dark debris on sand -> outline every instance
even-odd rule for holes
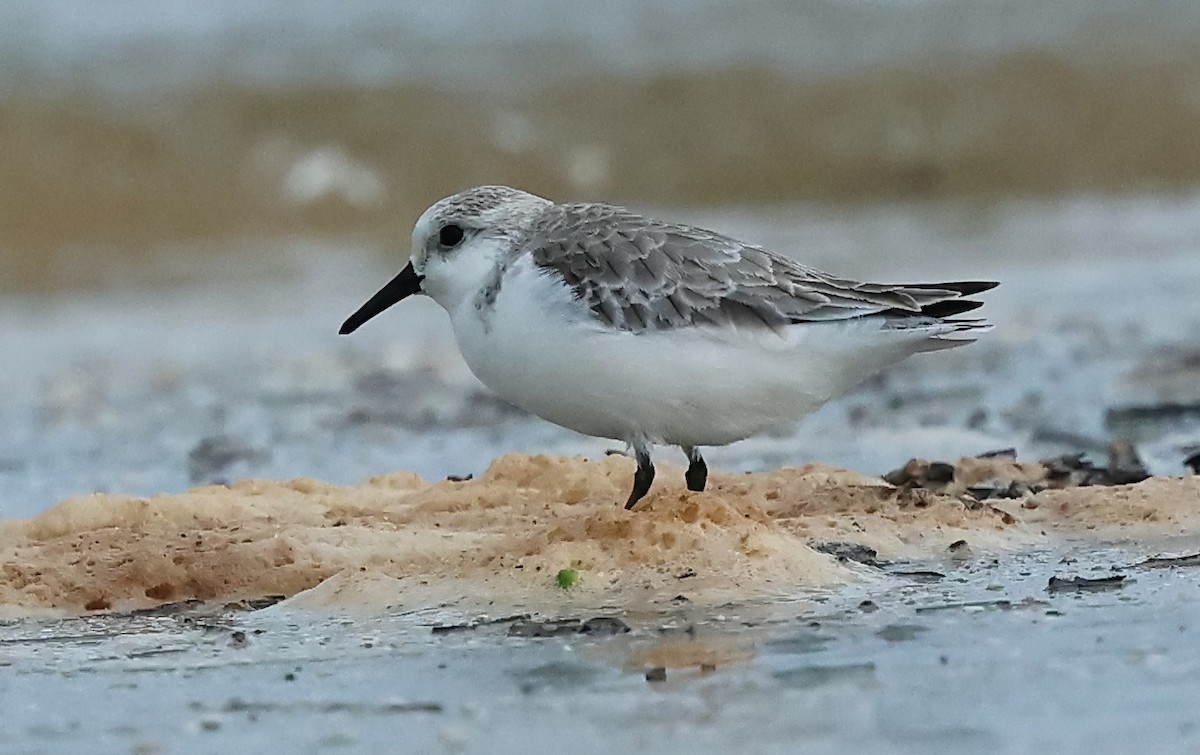
[[[531,620],[531,614],[520,614],[494,618],[482,618],[469,622],[454,624],[440,624],[431,626],[431,632],[435,635],[474,630],[478,628],[506,623]]]
[[[1160,556],[1148,558],[1134,566],[1138,568],[1152,569],[1186,567],[1200,566],[1200,552],[1179,556]]]
[[[812,541],[808,544],[815,550],[835,557],[840,562],[852,561],[868,566],[879,568],[884,566],[888,563],[878,559],[876,550],[865,545],[844,541]]]
[[[1050,577],[1046,588],[1049,593],[1081,592],[1089,592],[1119,589],[1126,585],[1126,577],[1120,574],[1097,578],[1079,577],[1069,578]]]
[[[439,624],[431,627],[432,634],[441,635],[459,632],[465,632],[499,624],[508,624],[507,636],[514,637],[546,638],[573,635],[588,635],[599,636],[623,634],[631,631],[629,626],[619,618],[608,616],[599,616],[584,620],[577,618],[551,619],[533,619],[529,613],[495,618],[482,618],[469,622],[454,624]]]
[[[617,617],[595,617],[584,621],[577,619],[566,619],[539,621],[535,620],[517,620],[510,625],[507,633],[509,637],[545,638],[579,634],[600,636],[622,634],[630,631],[630,627]]]
[[[1101,466],[1090,461],[1084,453],[1065,454],[1040,460],[1035,464],[1018,464],[1014,448],[992,451],[955,463],[914,458],[882,477],[886,482],[904,490],[927,490],[961,497],[968,503],[999,499],[1023,499],[1047,489],[1093,486],[1123,485],[1140,482],[1150,477],[1150,473],[1131,442],[1119,439],[1109,444],[1107,466]],[[995,474],[985,479],[977,479],[980,463],[994,463]]]

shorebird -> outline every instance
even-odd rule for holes
[[[460,351],[474,374],[503,399],[546,420],[581,433],[626,442],[638,463],[626,509],[646,495],[654,479],[652,444],[680,446],[690,462],[684,479],[689,490],[703,491],[708,473],[700,447],[725,445],[800,418],[874,374],[913,354],[962,346],[990,327],[984,320],[957,317],[982,305],[969,297],[997,286],[989,281],[889,284],[859,282],[821,272],[773,251],[702,228],[653,219],[620,207],[596,203],[560,204],[507,186],[480,186],[443,199],[429,207],[414,225],[410,263],[340,327],[345,335],[401,300],[418,293],[430,296],[448,312]]]

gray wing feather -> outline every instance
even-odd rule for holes
[[[549,207],[524,239],[518,253],[529,253],[537,266],[560,276],[603,323],[626,330],[668,329],[695,325],[768,327],[777,330],[794,323],[839,320],[878,315],[922,317],[923,309],[992,287],[993,283],[891,285],[862,283],[831,276],[774,253],[704,229],[655,221],[615,206],[567,204]],[[977,303],[964,301],[945,309],[949,315],[973,308]]]

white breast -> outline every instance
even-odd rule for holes
[[[635,438],[676,445],[723,445],[801,417],[891,363],[916,351],[929,334],[882,331],[877,323],[859,321],[791,326],[782,336],[764,331],[717,331],[699,327],[634,333],[611,330],[598,321],[559,279],[542,273],[526,258],[509,270],[492,308],[479,309],[473,301],[463,301],[450,313],[462,356],[478,378],[502,398],[542,418],[588,435],[624,440]]]

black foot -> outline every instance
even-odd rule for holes
[[[634,477],[633,489],[625,506],[626,510],[632,509],[640,499],[644,497],[649,490],[655,475],[655,471],[648,448],[636,446],[633,448],[638,467]]]
[[[698,449],[694,447],[688,447],[684,449],[688,456],[690,464],[685,474],[686,483],[689,490],[697,492],[704,491],[707,478],[707,467]]]

